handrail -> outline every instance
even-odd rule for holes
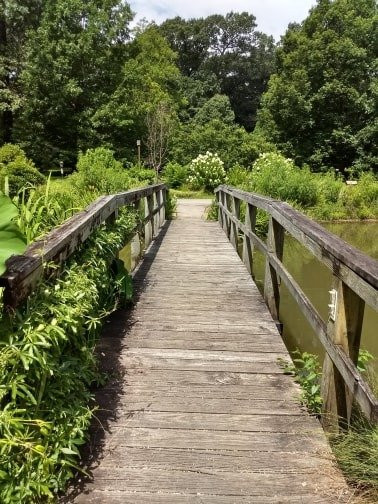
[[[286,203],[253,193],[249,193],[226,185],[221,185],[215,191],[217,197],[219,210],[219,223],[237,250],[239,232],[243,235],[243,260],[249,272],[253,275],[253,251],[256,247],[266,258],[264,289],[264,297],[274,319],[279,320],[280,286],[281,280],[288,289],[317,335],[326,352],[326,357],[323,368],[322,391],[324,407],[323,421],[326,428],[334,428],[336,423],[349,422],[354,399],[370,421],[378,421],[378,402],[356,367],[358,357],[365,302],[378,311],[378,262],[345,242],[290,206]],[[289,233],[333,272],[333,287],[336,293],[335,309],[326,323],[282,262],[285,232]],[[257,208],[269,213],[269,229],[266,243],[255,234]],[[246,204],[245,221],[241,222],[240,213],[241,201]]]
[[[0,287],[4,287],[4,304],[7,309],[17,307],[31,292],[41,276],[44,264],[52,261],[59,265],[63,264],[68,257],[104,222],[114,220],[120,207],[139,203],[144,197],[145,201],[145,244],[148,246],[157,228],[161,226],[165,219],[165,207],[167,187],[164,183],[153,185],[107,196],[100,197],[85,209],[77,213],[65,222],[48,233],[43,238],[32,243],[22,255],[13,256],[6,261],[7,270],[0,276]]]

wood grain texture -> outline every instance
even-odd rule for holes
[[[106,327],[98,349],[103,368],[111,372],[111,380],[96,394],[99,407],[93,427],[85,468],[91,476],[78,482],[62,501],[73,503],[139,504],[158,503],[171,504],[322,503],[351,502],[347,485],[336,467],[324,434],[317,420],[309,415],[298,402],[299,389],[290,377],[285,375],[277,362],[278,358],[290,359],[272,318],[258,291],[233,247],[218,224],[204,221],[203,214],[206,202],[193,200],[180,200],[177,219],[165,227],[146,253],[145,258],[135,272],[136,302],[132,310],[119,311]],[[236,237],[236,229],[231,230],[231,222],[224,216],[220,223]]]
[[[246,248],[248,241],[264,255],[266,263],[265,274],[264,297],[274,320],[279,321],[279,283],[283,282],[296,301],[307,320],[313,328],[326,353],[323,375],[322,395],[324,400],[323,418],[327,418],[325,425],[349,424],[353,401],[357,403],[367,418],[373,422],[378,422],[378,401],[356,366],[363,315],[365,302],[378,311],[378,261],[369,257],[326,230],[318,224],[285,203],[252,193],[247,193],[228,186],[219,186],[216,190],[219,203],[220,221],[225,219],[244,234],[244,244],[243,257],[248,271],[251,272],[251,265]],[[343,321],[327,325],[298,284],[288,271],[282,261],[283,252],[284,232],[288,233],[302,244],[318,259],[332,271],[339,295],[339,299],[343,299],[345,290],[347,310],[337,309],[338,315]],[[247,212],[245,224],[239,220],[239,214],[230,211],[227,201],[237,199],[249,207],[252,205],[269,213],[269,229],[266,244],[257,236],[250,225]],[[338,340],[343,333],[347,334],[343,343]],[[226,236],[232,241],[227,227]]]

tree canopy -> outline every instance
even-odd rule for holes
[[[200,97],[210,98],[215,92],[224,94],[229,97],[237,122],[249,129],[253,129],[256,119],[256,113],[261,94],[265,89],[268,79],[273,67],[274,45],[273,38],[256,31],[256,17],[246,12],[239,13],[231,12],[224,16],[220,15],[212,15],[206,18],[185,20],[179,17],[168,20],[160,26],[160,30],[169,42],[172,48],[178,55],[178,64],[190,93],[195,88]]]
[[[277,53],[277,71],[270,79],[268,90],[263,98],[257,127],[286,154],[292,156],[300,163],[309,163],[314,170],[325,170],[332,167],[341,171],[353,166],[357,170],[378,169],[378,159],[374,141],[377,137],[377,104],[378,90],[376,77],[378,28],[376,2],[372,0],[320,0],[303,24],[290,26]]]
[[[118,158],[128,163],[135,161],[136,140],[141,140],[144,161],[155,165],[149,151],[159,128],[170,132],[164,145],[165,161],[187,160],[209,150],[224,152],[226,168],[237,161],[248,164],[258,155],[257,145],[270,150],[273,144],[284,154],[292,156],[299,165],[307,164],[314,170],[377,170],[377,58],[377,8],[374,0],[319,0],[302,24],[291,24],[277,47],[271,37],[258,31],[255,17],[252,13],[238,12],[187,20],[177,16],[158,25],[145,22],[131,29],[133,14],[128,3],[121,0],[0,0],[0,143],[17,142],[40,169],[50,169],[62,162],[67,166],[75,166],[80,151],[102,146],[112,150]]]

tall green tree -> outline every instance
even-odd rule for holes
[[[22,101],[22,96],[19,84],[19,78],[25,62],[25,45],[30,31],[37,27],[40,19],[42,6],[42,0],[28,0],[27,2],[20,0],[0,0],[0,143],[6,143],[12,141],[14,116],[15,112],[20,108]]]
[[[145,148],[148,141],[149,135],[148,131],[151,120],[157,110],[164,110],[164,124],[171,124],[175,119],[182,100],[179,87],[180,73],[176,63],[176,55],[154,25],[146,27],[138,33],[127,49],[127,58],[120,73],[121,79],[114,92],[110,94],[106,103],[96,113],[93,118],[93,123],[102,144],[112,147],[120,158],[129,159],[133,157],[137,139],[142,140]]]
[[[256,31],[256,24],[254,16],[245,12],[239,13],[230,12],[226,15],[213,15],[206,18],[185,20],[179,17],[168,20],[160,26],[161,33],[166,37],[174,51],[178,53],[178,65],[186,81],[188,100],[191,114],[196,112],[195,98],[199,99],[198,108],[202,106],[204,102],[216,93],[228,95],[238,123],[249,129],[253,128],[256,121],[256,112],[261,95],[265,88],[273,67],[274,43],[272,38]]]
[[[308,162],[315,170],[325,170],[331,167],[342,171],[351,166],[357,169],[378,169],[378,160],[375,142],[378,134],[377,114],[378,94],[377,76],[378,22],[376,0],[319,0],[302,25],[291,25],[284,37],[282,46],[277,52],[277,73],[271,77],[268,90],[263,98],[259,115],[258,130],[275,142],[284,153],[294,157],[298,163]]]
[[[28,42],[26,55],[27,61],[21,77],[24,96],[24,105],[17,125],[16,138],[25,148],[29,155],[42,167],[49,167],[61,160],[70,165],[74,165],[79,150],[84,149],[96,143],[96,132],[92,123],[92,118],[103,105],[118,84],[126,52],[126,43],[129,38],[129,23],[133,17],[128,4],[120,0],[45,0],[41,20],[38,28]]]

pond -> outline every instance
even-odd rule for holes
[[[285,235],[284,257],[283,261],[288,270],[299,284],[325,321],[328,314],[329,295],[328,291],[331,289],[332,277],[330,270],[318,260],[292,237]],[[299,309],[297,304],[283,284],[280,289],[281,294],[280,309],[280,319],[283,324],[283,339],[290,353],[297,349],[317,354],[322,360],[324,356],[324,351],[315,333]],[[369,255],[378,259],[378,222],[349,222],[347,223],[331,223],[323,224],[328,230],[339,236],[347,242]],[[362,331],[361,348],[369,351],[375,358],[372,366],[378,373],[378,340],[377,336],[378,322],[378,314],[366,305]],[[265,264],[262,254],[255,252],[254,257],[255,280],[261,292],[263,287]]]

